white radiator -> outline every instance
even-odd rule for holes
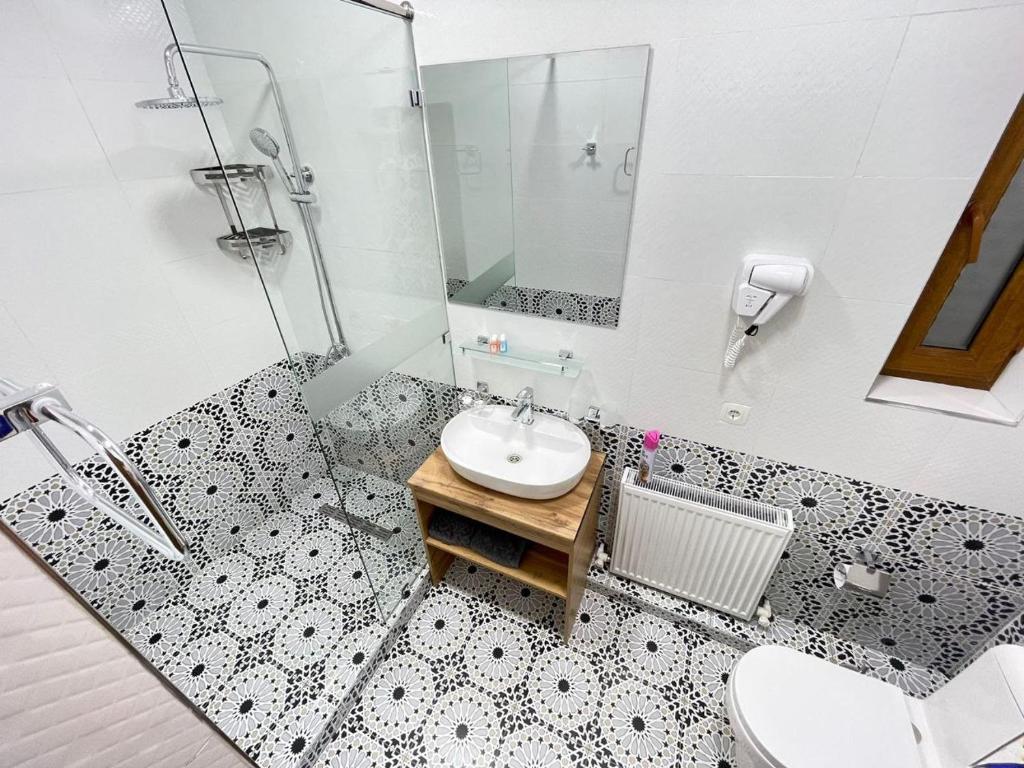
[[[752,617],[793,531],[793,521],[789,510],[656,476],[643,486],[636,483],[636,470],[625,471],[621,482],[611,564],[614,573],[745,619]]]

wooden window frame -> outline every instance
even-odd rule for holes
[[[977,260],[983,234],[988,221],[1024,159],[1024,97],[1018,104],[940,258],[882,369],[882,374],[978,389],[990,389],[1014,355],[1024,347],[1024,261],[1017,266],[967,349],[963,350],[923,346],[924,340],[954,287],[963,267]]]

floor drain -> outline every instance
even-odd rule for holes
[[[521,462],[522,458],[519,454],[512,453],[507,456],[506,459],[508,463],[515,464]]]

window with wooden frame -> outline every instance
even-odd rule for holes
[[[1014,355],[1024,347],[1024,140],[1024,99],[1020,100],[942,254],[884,366],[882,374],[985,390],[992,386]]]

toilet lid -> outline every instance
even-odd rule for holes
[[[895,686],[859,674],[826,661],[779,646],[761,646],[744,655],[733,672],[731,683],[733,715],[759,751],[781,768],[917,768],[921,763],[904,696]]]

